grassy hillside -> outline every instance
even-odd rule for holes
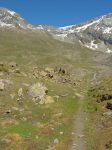
[[[16,59],[17,62],[21,61],[21,63],[23,62],[38,63],[39,65],[52,64],[56,63],[59,64],[72,65],[79,64],[79,66],[89,65],[91,68],[90,63],[92,62],[93,64],[94,52],[82,47],[77,43],[73,45],[73,44],[66,43],[55,40],[45,33],[40,32],[36,33],[21,31],[22,32],[6,31],[0,31],[0,51],[1,59],[8,59],[9,61],[13,59]]]
[[[94,117],[94,113],[96,113],[97,109],[97,102],[90,101],[93,97],[93,95],[85,96],[90,86],[95,84],[100,78],[111,75],[111,70],[110,64],[107,64],[108,61],[104,61],[109,57],[103,53],[93,51],[83,47],[77,43],[73,44],[62,42],[52,38],[51,36],[44,32],[36,32],[7,30],[3,29],[5,30],[0,30],[0,114],[0,150],[49,150],[53,149],[58,150],[69,150],[72,139],[71,140],[71,135],[73,130],[74,122],[74,117],[79,107],[79,102],[82,96],[85,104],[84,105],[89,117],[90,114],[90,119],[87,123],[87,139],[91,139],[92,133],[93,132],[89,132],[91,121]],[[41,100],[37,102],[37,97],[32,97],[29,94],[29,90],[35,83],[40,83],[44,85],[48,89],[48,93],[44,97],[43,101],[46,99],[47,103],[40,104]],[[99,94],[100,90],[95,89],[95,95]],[[34,89],[38,93],[39,89]],[[105,85],[108,87],[108,84]],[[101,111],[99,108],[99,112]]]

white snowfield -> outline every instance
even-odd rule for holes
[[[93,50],[96,50],[98,47],[98,45],[93,42],[95,41],[91,41],[90,43],[84,45],[84,46]]]
[[[112,49],[111,51],[108,47],[106,53],[110,53],[108,54],[112,53]]]

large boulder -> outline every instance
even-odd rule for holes
[[[29,95],[36,99],[36,100],[40,100],[44,98],[48,91],[47,89],[43,84],[39,83],[37,83],[33,84],[33,85],[29,87]]]

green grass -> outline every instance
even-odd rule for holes
[[[0,67],[0,72],[3,72],[5,74],[0,78],[9,79],[15,83],[4,90],[0,96],[0,102],[4,103],[4,106],[0,106],[0,114],[1,112],[0,120],[1,122],[6,119],[15,119],[20,123],[17,125],[11,125],[7,127],[3,127],[0,131],[0,140],[4,137],[9,133],[16,133],[23,137],[24,139],[20,149],[18,147],[19,144],[14,144],[12,150],[16,149],[19,150],[27,150],[32,149],[45,150],[48,145],[53,145],[53,140],[57,137],[63,146],[59,150],[63,150],[67,149],[66,145],[69,145],[71,141],[71,133],[73,129],[73,119],[76,112],[79,106],[78,99],[76,96],[74,99],[75,93],[74,89],[78,92],[87,90],[87,87],[90,83],[90,79],[95,74],[93,73],[101,71],[106,68],[94,59],[96,59],[97,52],[91,51],[88,49],[80,46],[78,43],[72,44],[59,41],[52,38],[48,35],[44,33],[38,33],[9,31],[0,31],[0,59],[5,63],[5,67]],[[42,79],[38,78],[34,78],[32,74],[33,67],[46,68],[47,66],[52,68],[59,67],[64,68],[69,71],[72,75],[74,80],[77,82],[77,80],[81,80],[81,85],[77,85],[74,87],[65,83],[57,83],[51,80]],[[59,99],[58,102],[55,98],[55,103],[48,105],[35,105],[32,100],[27,94],[27,88],[23,87],[22,83],[28,83],[30,85],[37,82],[41,82],[45,84],[49,91],[47,95],[54,96],[59,95]],[[96,113],[99,108],[90,98],[86,97],[84,107],[89,119],[87,123],[86,134],[87,134],[88,142],[91,146],[94,143],[91,137],[93,133],[92,122],[91,117]],[[27,74],[26,78],[19,74],[8,73],[9,67],[9,63],[13,61],[17,62],[19,65],[20,71]],[[23,104],[19,105],[17,102],[17,90],[22,87],[25,93],[24,96]],[[17,111],[13,111],[8,115],[4,115],[4,112],[12,108],[13,107],[25,108],[25,111],[21,112]],[[54,119],[53,116],[58,113],[62,113],[62,118]],[[43,125],[43,129],[37,126],[36,125],[39,121]],[[11,99],[10,94],[14,93],[15,95],[14,99]],[[54,129],[52,132],[48,125],[52,125]],[[22,121],[23,116],[27,118],[26,122]],[[67,96],[63,97],[60,95],[67,95]],[[60,135],[60,132],[63,132],[63,135]],[[38,139],[34,138],[38,135]],[[31,77],[28,77],[30,73]],[[29,146],[29,149],[25,148]],[[5,150],[3,147],[1,150]],[[45,115],[45,117],[42,116]]]
[[[1,48],[0,52],[1,60],[6,60],[10,62],[12,60],[18,62],[16,63],[25,64],[29,63],[32,64],[37,64],[42,66],[45,65],[55,65],[53,64],[61,65],[72,66],[72,69],[81,68],[83,68],[82,67],[87,69],[88,67],[90,68],[95,65],[93,56],[94,56],[93,52],[87,49],[82,47],[77,43],[75,44],[76,45],[58,41],[53,39],[47,35],[43,33],[33,33],[22,32],[18,33],[13,31],[7,31],[1,32],[0,30],[1,35],[0,40],[0,44]]]
[[[67,97],[62,99],[64,100],[60,101],[60,105],[59,103],[60,107],[62,107],[62,108],[65,113],[66,114],[70,115],[70,116],[74,114],[78,108],[78,99],[73,97],[73,95],[70,96],[72,97]]]
[[[93,117],[98,110],[97,106],[93,101],[92,97],[91,97],[87,95],[85,100],[84,107],[84,111],[85,109],[87,119],[85,121],[85,138],[87,142],[87,149],[90,150],[94,150],[95,146],[94,131],[94,126],[93,121],[94,123]]]
[[[100,100],[98,96],[99,94],[100,96],[100,98],[103,94],[107,94],[107,95],[111,94],[111,84],[112,82],[111,77],[107,77],[109,78],[104,78],[99,80],[100,82],[96,84],[91,88],[93,90],[88,90],[88,93],[87,98],[85,104],[85,110],[87,114],[87,116],[85,132],[87,142],[88,150],[101,149],[105,149],[105,144],[107,144],[110,139],[111,135],[112,135],[111,130],[109,127],[110,126],[111,128],[111,123],[110,119],[106,116],[103,115],[104,113],[108,111],[107,109],[106,111],[106,106],[107,102],[111,102],[111,100],[106,100],[102,102]],[[106,124],[104,125],[108,127],[106,128],[96,128],[101,125],[104,124]],[[99,100],[99,103],[96,101]]]
[[[17,92],[22,82],[30,83],[31,84],[37,82],[43,82],[49,90],[48,95],[54,96],[57,95],[64,94],[68,94],[67,96],[63,97],[59,96],[59,100],[58,101],[54,98],[55,102],[53,104],[45,105],[35,105],[29,96],[25,95],[24,96],[25,98],[23,102],[23,106],[26,110],[22,112],[14,111],[10,115],[6,116],[5,115],[6,119],[11,118],[13,118],[14,115],[16,120],[20,123],[17,125],[11,125],[4,127],[3,126],[3,130],[0,130],[0,137],[3,137],[7,135],[7,134],[11,134],[16,133],[25,139],[29,138],[29,143],[26,144],[30,145],[31,142],[35,143],[38,141],[39,146],[38,150],[45,150],[48,145],[52,145],[55,138],[58,138],[61,143],[63,143],[64,148],[66,144],[69,145],[71,141],[71,134],[73,127],[73,121],[74,115],[77,110],[78,106],[78,99],[75,97],[74,99],[74,92],[72,88],[67,86],[66,85],[66,84],[52,82],[50,81],[46,81],[43,79],[29,79],[31,80],[20,78],[22,77],[18,77],[12,76],[12,78],[14,82],[15,88],[10,88],[7,92],[7,97],[5,97],[4,103],[7,103],[6,110],[14,106],[18,107],[16,100],[12,100],[11,99],[9,104],[8,101],[9,103],[9,98],[8,93]],[[54,119],[54,115],[59,113],[62,113],[62,117],[57,119]],[[21,120],[23,117],[27,118],[27,122],[26,120],[25,122]],[[37,123],[39,123],[44,127],[38,127]],[[52,125],[54,129],[52,132],[50,125]],[[3,119],[2,117],[4,116],[1,116],[1,123]],[[60,132],[63,132],[63,135],[60,134]],[[15,99],[18,97],[16,95]],[[45,114],[45,117],[42,116]],[[35,138],[38,136],[38,139]]]
[[[27,138],[28,137],[32,137],[33,133],[34,135],[35,129],[31,124],[25,123],[21,123],[18,125],[14,125],[10,127],[9,127],[5,130],[9,133],[16,133],[22,136],[23,137]]]

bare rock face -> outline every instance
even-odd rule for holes
[[[28,92],[31,97],[33,97],[33,99],[40,100],[43,98],[44,98],[48,91],[47,89],[43,84],[39,83],[37,83],[33,84],[31,87],[30,85],[29,91],[30,92]]]

